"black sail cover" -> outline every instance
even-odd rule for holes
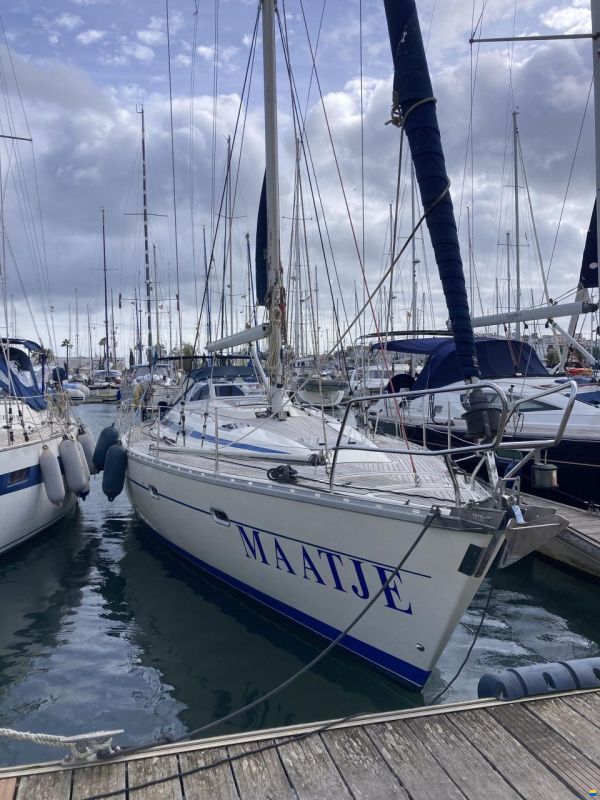
[[[598,255],[596,203],[595,201],[592,213],[589,227],[586,238],[583,254],[580,276],[580,286],[587,288],[598,288]]]
[[[432,209],[432,206],[448,185],[448,180],[434,101],[425,102],[408,112],[417,102],[434,97],[414,0],[384,0],[385,9],[394,64],[394,102],[399,104],[402,116],[405,120],[404,128],[409,144],[423,207],[428,212],[426,219],[443,289],[461,371],[465,380],[479,376],[477,360],[455,218],[449,191]]]
[[[257,305],[265,306],[268,287],[268,235],[267,212],[266,179],[266,171],[264,174],[257,219],[255,261],[256,287],[256,299]]]

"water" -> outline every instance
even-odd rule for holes
[[[148,528],[134,515],[125,495],[108,505],[96,477],[91,494],[71,518],[0,560],[0,727],[65,734],[123,727],[119,743],[145,743],[167,733],[178,735],[201,726],[260,696],[302,667],[322,649],[323,641],[191,568],[153,539]],[[600,627],[597,622],[598,587],[532,558],[494,576],[494,590],[483,627],[468,664],[442,700],[475,698],[478,678],[486,671],[550,660],[600,655]],[[487,580],[456,630],[422,697],[411,693],[343,651],[334,652],[291,687],[249,713],[210,732],[225,733],[324,719],[353,713],[392,710],[427,703],[452,678],[466,655],[487,599],[490,584]],[[0,740],[0,765],[46,760],[63,755],[62,751]],[[114,408],[87,405],[80,412],[96,433],[114,417]]]

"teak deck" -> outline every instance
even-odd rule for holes
[[[514,702],[480,701],[369,716],[318,731],[319,725],[293,727],[167,746],[144,754],[96,766],[69,769],[49,765],[0,771],[0,800],[81,800],[100,793],[122,790],[118,797],[130,800],[317,800],[393,798],[408,800],[439,798],[446,800],[570,800],[590,797],[593,790],[600,792],[600,691],[563,694]],[[169,781],[135,791],[136,784],[172,775]],[[210,769],[186,775],[187,770],[220,762]],[[294,741],[288,737],[312,732],[309,736]]]

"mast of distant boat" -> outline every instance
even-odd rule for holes
[[[106,256],[105,227],[105,211],[103,206],[102,211],[102,234],[103,256],[104,299],[104,311],[105,333],[105,376],[108,381],[109,375],[109,328],[108,305],[107,277]]]

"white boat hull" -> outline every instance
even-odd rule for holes
[[[373,508],[373,503],[266,481],[233,477],[169,463],[129,449],[127,487],[133,505],[145,521],[178,552],[237,589],[331,640],[353,621],[382,586],[419,535],[427,517],[426,512],[395,506]],[[470,545],[485,549],[492,534],[451,529],[436,520],[422,538],[397,577],[342,642],[343,646],[395,676],[414,689],[421,689],[462,615],[483,580],[458,571]],[[497,552],[504,538],[501,534],[494,547]]]
[[[0,453],[0,555],[42,531],[64,517],[74,506],[76,498],[68,489],[64,501],[58,508],[49,501],[42,480],[39,465],[39,458],[42,451],[42,443],[36,442],[30,444],[11,448]],[[46,441],[50,450],[58,456],[58,448],[61,438],[57,436]],[[20,474],[23,469],[27,471],[19,481]]]

